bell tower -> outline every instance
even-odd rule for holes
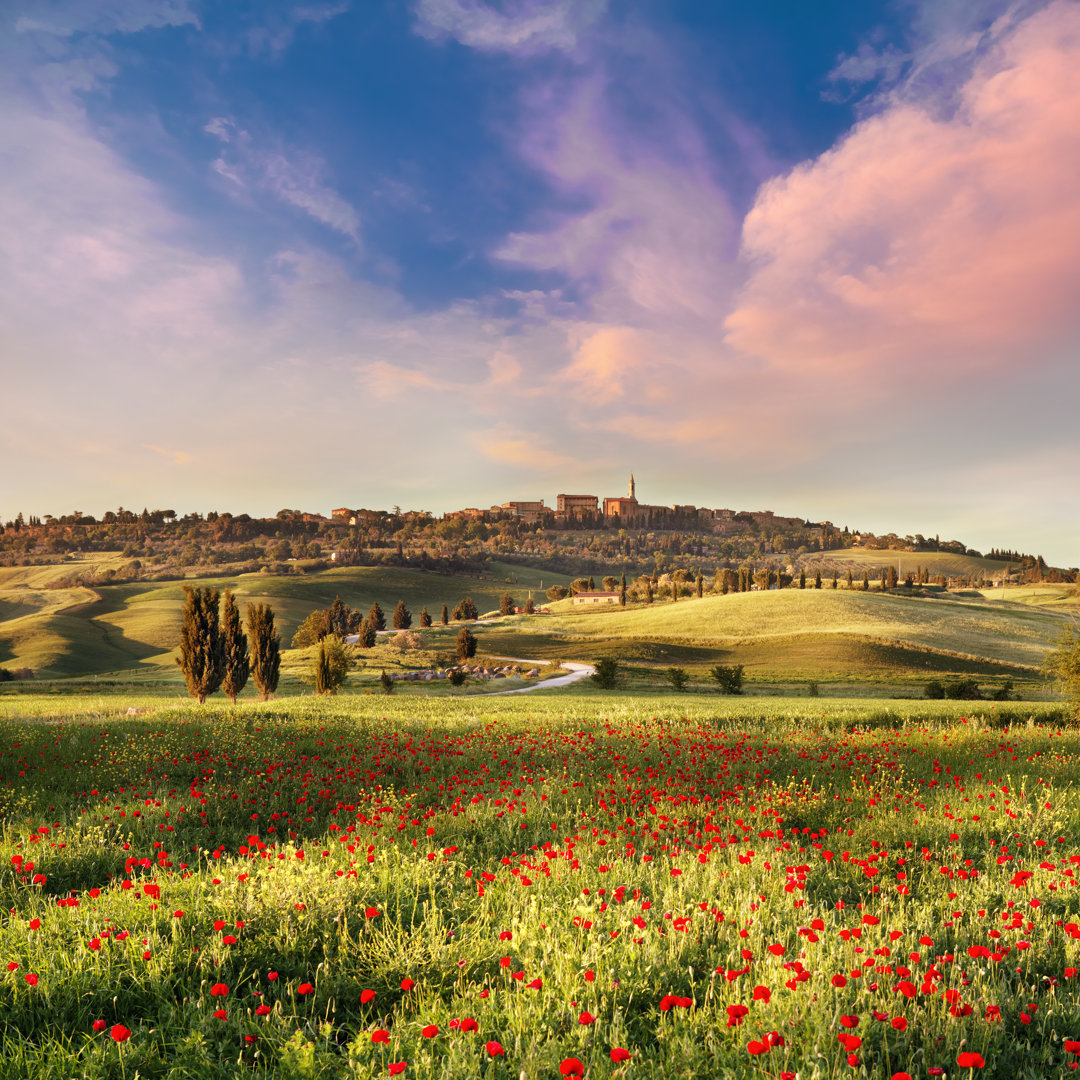
[[[633,474],[631,473],[629,481],[628,492],[628,499],[636,499],[635,490],[635,482]]]

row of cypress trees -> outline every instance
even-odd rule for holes
[[[203,704],[208,696],[221,688],[233,703],[251,677],[266,702],[277,688],[280,668],[280,636],[274,625],[274,612],[268,604],[247,604],[247,634],[243,629],[237,604],[230,590],[225,590],[219,617],[219,593],[216,589],[184,586],[185,598],[179,655],[176,661],[184,674],[189,694]]]

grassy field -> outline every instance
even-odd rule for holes
[[[477,701],[342,698],[199,707],[136,694],[138,717],[117,696],[0,697],[0,962],[0,1074],[37,1080],[191,1077],[442,1078],[714,1076],[812,1080],[841,1077],[1003,1077],[1032,1080],[1068,1075],[1080,1049],[1080,805],[1076,798],[1080,737],[1059,706],[847,701],[809,702],[584,695]]]
[[[900,577],[920,567],[928,571],[931,576],[943,575],[947,577],[970,577],[981,573],[989,576],[1003,571],[1007,564],[999,561],[947,552],[908,552],[854,548],[841,548],[818,553],[809,553],[800,557],[800,563],[807,566],[819,565],[830,572],[835,568],[844,576],[849,568],[860,581],[864,569],[873,577],[883,569],[891,565],[897,567]]]
[[[0,568],[0,666],[30,668],[45,678],[127,671],[151,680],[174,679],[172,655],[180,634],[184,582],[136,583],[85,589],[52,589],[49,583],[75,572],[77,563],[66,563],[58,567]],[[529,590],[570,580],[564,576],[496,563],[487,578],[443,575],[395,568],[339,568],[303,575],[276,576],[253,574],[199,580],[198,584],[233,589],[241,604],[264,601],[272,605],[286,646],[296,627],[313,609],[328,606],[338,594],[350,605],[365,611],[377,600],[388,616],[398,600],[404,600],[416,620],[425,605],[437,620],[442,603],[452,608],[463,596],[471,595],[481,611],[497,608],[501,594],[509,590],[523,601]],[[112,563],[98,560],[92,563],[97,569]]]
[[[803,682],[898,681],[915,686],[929,678],[955,674],[1038,683],[1036,672],[1050,644],[1059,636],[1067,611],[1024,604],[1003,604],[945,594],[930,598],[826,588],[733,594],[619,609],[574,612],[567,600],[551,606],[559,614],[530,620],[520,617],[478,632],[488,652],[516,648],[523,655],[557,658],[614,656],[632,667],[684,666],[704,679],[711,664],[744,664],[749,679],[761,682]]]

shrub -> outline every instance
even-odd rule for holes
[[[385,694],[389,694],[393,693],[395,686],[395,680],[384,670],[380,672],[379,681],[381,688]]]
[[[348,671],[349,661],[344,645],[337,636],[331,635],[319,642],[319,650],[315,661],[312,679],[317,695],[335,694],[344,681]]]
[[[455,621],[474,620],[479,617],[478,610],[473,600],[469,597],[464,597],[455,607],[452,613],[452,617]]]
[[[820,688],[817,680],[808,680],[808,696],[815,698],[820,697]]]
[[[459,632],[456,641],[456,646],[458,657],[462,660],[468,659],[474,657],[477,649],[477,639],[467,626],[463,626]]]
[[[602,689],[614,689],[618,686],[619,678],[619,671],[618,662],[612,658],[601,658],[594,663],[595,672],[591,677],[592,682]]]
[[[1004,683],[993,692],[992,697],[994,701],[1006,701],[1010,700],[1014,685],[1012,679],[1007,679]]]
[[[677,692],[685,692],[689,684],[689,677],[684,669],[676,667],[666,669],[665,678],[671,686]]]
[[[744,665],[725,666],[716,664],[711,670],[712,677],[719,685],[721,692],[728,694],[742,694],[744,671]]]
[[[500,597],[499,614],[502,616],[512,615],[515,613],[516,603],[514,598],[508,591]]]
[[[1080,624],[1076,626],[1066,626],[1057,643],[1057,647],[1046,656],[1043,666],[1043,673],[1052,681],[1055,686],[1071,700],[1076,710],[1080,714]]]
[[[940,700],[945,698],[945,690],[943,686],[940,682],[934,680],[927,683],[924,688],[924,698],[932,700]]]
[[[978,685],[974,679],[959,679],[947,683],[944,689],[945,697],[951,700],[981,700],[982,696]]]
[[[464,670],[458,669],[452,669],[447,676],[452,686],[459,687],[463,685],[467,680],[467,674]]]

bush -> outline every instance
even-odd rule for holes
[[[555,602],[564,599],[568,594],[568,589],[560,585],[555,585],[550,587],[546,590],[545,594],[549,601]]]
[[[467,673],[460,669],[452,669],[448,675],[448,679],[452,686],[457,687],[464,685],[467,680]]]
[[[395,687],[395,680],[384,670],[380,672],[379,681],[381,688],[385,694],[392,694]]]
[[[725,666],[716,664],[711,670],[712,677],[719,685],[721,692],[728,694],[742,694],[744,671],[744,665]]]
[[[665,674],[665,678],[676,692],[685,692],[689,684],[689,676],[683,668],[671,667],[666,670]]]
[[[315,661],[312,679],[317,695],[335,694],[345,680],[349,665],[349,659],[344,646],[340,639],[332,634],[321,641]]]
[[[942,684],[935,680],[927,683],[924,688],[924,698],[932,700],[940,700],[945,698],[945,690]]]
[[[815,698],[820,697],[820,688],[817,680],[808,680],[808,696]]]
[[[951,700],[982,700],[982,695],[978,685],[974,679],[961,679],[952,681],[946,684],[944,689],[945,697]]]
[[[618,662],[612,658],[601,658],[594,663],[595,672],[591,677],[592,682],[602,689],[614,689],[618,686],[619,678],[619,671]]]
[[[1071,700],[1077,712],[1080,713],[1080,623],[1075,626],[1066,626],[1057,643],[1057,647],[1046,656],[1043,666],[1043,673],[1052,681],[1055,686]]]
[[[500,599],[499,612],[500,616],[514,615],[516,604],[514,597],[508,592],[502,595]]]
[[[464,597],[455,607],[452,613],[452,617],[455,621],[474,620],[479,617],[475,602],[469,597]]]
[[[1002,685],[993,692],[992,697],[994,701],[1010,701],[1014,685],[1012,679],[1007,679]]]

